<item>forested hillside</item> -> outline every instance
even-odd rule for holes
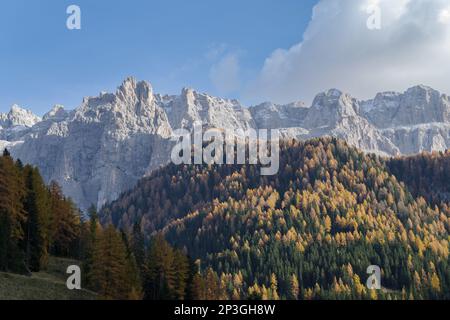
[[[252,298],[273,299],[341,299],[356,298],[403,299],[450,298],[449,248],[450,208],[444,201],[432,206],[426,199],[415,195],[390,172],[399,173],[393,164],[374,155],[366,155],[340,141],[328,137],[306,142],[290,141],[281,146],[279,174],[272,176],[260,176],[258,166],[180,166],[170,165],[141,180],[135,188],[101,210],[100,217],[103,224],[111,223],[140,237],[151,235],[164,238],[173,246],[180,249],[194,261],[196,269],[184,297],[238,299]],[[175,266],[170,262],[157,265],[158,283],[165,283],[167,288],[175,288],[179,278],[189,278],[189,271],[174,274]],[[365,285],[367,267],[374,264],[382,268],[382,291],[368,290]],[[146,260],[148,255],[133,250],[136,260]],[[415,171],[410,174],[426,174]]]
[[[414,196],[423,196],[430,202],[438,204],[441,202],[450,202],[450,151],[444,152],[424,153],[416,156],[406,157],[400,157],[389,159],[387,163],[390,170],[398,179],[406,184],[408,188]]]
[[[89,219],[84,221],[72,201],[64,196],[56,182],[46,186],[37,169],[13,160],[6,149],[0,160],[0,270],[9,282],[0,290],[10,290],[15,286],[37,288],[55,256],[74,259],[82,266],[82,286],[95,292],[99,299],[448,299],[450,294],[449,249],[450,210],[447,198],[441,196],[449,189],[444,180],[448,172],[448,153],[388,160],[362,153],[339,140],[323,138],[306,142],[286,141],[281,145],[279,174],[272,176],[261,176],[259,166],[168,166],[141,180],[137,186],[97,213],[93,206],[89,211]],[[370,290],[366,288],[367,267],[374,264],[381,267],[382,290]],[[25,277],[11,277],[11,273],[23,274],[34,282],[26,281]],[[74,296],[63,291],[65,297]],[[436,189],[440,195],[433,196]]]
[[[6,271],[26,273],[39,271],[47,266],[50,254],[65,256],[74,256],[77,249],[77,238],[80,226],[80,216],[72,202],[64,197],[58,185],[54,183],[47,187],[39,173],[38,169],[28,165],[24,166],[19,160],[14,162],[6,149],[0,160],[0,271]]]
[[[98,298],[107,299],[138,299],[142,298],[141,285],[135,260],[127,244],[127,237],[111,226],[102,228],[98,222],[96,210],[91,208],[89,221],[82,221],[80,213],[71,200],[63,195],[60,187],[55,182],[46,187],[37,168],[28,165],[24,166],[19,160],[14,161],[6,149],[0,159],[0,277],[2,282],[0,286],[0,297],[7,299],[27,298],[42,299],[47,297],[64,299],[69,298],[92,298],[96,296],[88,291],[72,292],[66,288],[64,278],[68,277],[64,270],[54,281],[49,262],[56,261],[52,256],[68,258],[82,268],[82,289],[91,289],[98,293]]]

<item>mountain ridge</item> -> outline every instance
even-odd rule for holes
[[[367,152],[388,156],[405,155],[428,151],[442,151],[450,148],[450,98],[429,87],[421,85],[413,87],[402,93],[385,92],[377,94],[372,100],[361,101],[335,88],[318,94],[310,107],[299,101],[283,105],[268,102],[249,107],[244,106],[237,100],[219,98],[187,88],[178,95],[163,95],[154,93],[150,83],[127,77],[114,93],[101,93],[95,97],[85,97],[81,105],[74,110],[68,111],[58,104],[41,118],[28,111],[0,114],[0,147],[10,148],[12,154],[25,162],[38,166],[47,181],[54,180],[61,184],[65,193],[73,198],[83,210],[93,203],[99,206],[118,197],[120,193],[132,187],[141,178],[169,161],[173,131],[180,128],[192,129],[194,123],[200,121],[208,127],[232,129],[280,129],[282,138],[304,140],[324,136],[332,136],[346,140],[349,144]]]

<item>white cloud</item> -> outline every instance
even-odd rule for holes
[[[240,85],[240,68],[238,56],[236,53],[229,53],[224,55],[220,58],[218,62],[213,65],[210,70],[210,78],[213,84],[220,94],[226,94],[231,93],[238,89]]]
[[[439,17],[439,21],[444,24],[446,24],[450,23],[450,6],[441,10]]]
[[[369,98],[379,91],[390,90],[400,91],[417,84],[425,84],[450,94],[450,29],[449,0],[320,0],[314,9],[312,18],[301,42],[288,49],[278,49],[267,58],[257,80],[253,82],[245,95],[247,99],[256,100],[264,99],[279,102],[286,102],[299,99],[310,102],[316,93],[331,88],[339,88],[361,98]],[[367,9],[371,5],[379,5],[381,12],[381,30],[370,30],[366,27],[369,16]]]

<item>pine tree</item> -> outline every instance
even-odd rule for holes
[[[88,210],[89,222],[87,235],[87,239],[85,239],[84,256],[85,258],[83,262],[83,268],[85,277],[84,281],[90,286],[93,285],[93,279],[90,278],[91,274],[92,274],[93,262],[95,258],[95,249],[97,244],[97,240],[100,229],[98,223],[98,214],[95,206],[93,204]]]
[[[207,299],[206,292],[206,287],[205,282],[202,277],[200,273],[196,273],[193,278],[192,281],[190,290],[191,294],[193,300],[205,300]]]
[[[175,275],[175,289],[174,287],[175,298],[179,300],[183,300],[186,296],[187,286],[189,278],[189,260],[186,255],[185,256],[181,250],[176,249],[174,252],[174,268],[176,272]]]
[[[205,278],[205,289],[206,299],[209,300],[217,300],[221,296],[220,289],[220,283],[219,278],[217,274],[212,268],[208,268],[206,271]]]
[[[131,245],[133,254],[136,260],[136,262],[139,272],[141,275],[141,277],[144,273],[145,263],[146,258],[145,255],[145,241],[144,236],[141,230],[141,226],[140,223],[135,223],[133,227],[132,239],[132,243]]]
[[[50,207],[52,215],[51,236],[52,254],[59,256],[75,256],[78,252],[79,248],[75,242],[80,239],[81,223],[80,214],[71,200],[64,197],[61,187],[54,181],[50,183],[49,191]]]
[[[156,300],[161,299],[165,300],[174,298],[176,294],[175,292],[176,284],[176,272],[174,262],[174,257],[175,257],[173,248],[165,241],[162,235],[157,235],[152,241],[147,258],[145,281],[145,295],[146,299],[152,299]]]
[[[140,300],[143,298],[142,283],[142,279],[141,274],[136,261],[135,256],[133,252],[129,242],[127,233],[122,230],[121,234],[123,242],[126,248],[127,266],[127,270],[128,280],[130,284],[131,289],[128,295],[128,299],[133,300]]]
[[[290,297],[288,297],[292,300],[297,300],[299,297],[299,283],[296,275],[294,273],[291,277],[290,282]]]
[[[39,271],[47,265],[49,256],[50,236],[50,210],[47,189],[37,169],[27,165],[24,170],[26,189],[26,194],[24,204],[24,208],[28,214],[28,218],[25,230],[26,230],[25,240],[26,246],[26,263],[29,270],[35,272]]]
[[[431,278],[431,288],[433,291],[433,293],[439,293],[441,289],[440,285],[440,281],[439,278],[436,273],[433,273],[432,277]]]
[[[97,238],[98,228],[98,215],[96,207],[94,205],[90,205],[92,206],[88,209],[88,213],[90,224],[90,235],[92,243],[95,244]]]
[[[23,226],[27,220],[26,213],[23,207],[23,201],[25,193],[25,185],[21,173],[10,156],[9,152],[5,149],[1,158],[0,156],[0,270],[9,271],[25,271],[24,256],[23,248],[21,249],[19,244],[24,238],[24,233]]]
[[[128,273],[130,271],[127,259],[126,247],[120,234],[110,225],[100,234],[95,244],[91,273],[89,278],[91,282],[93,289],[106,299],[128,299],[133,288]]]
[[[276,275],[273,273],[272,272],[271,279],[271,287],[270,285],[271,293],[271,298],[274,300],[279,300],[278,289],[278,284]]]

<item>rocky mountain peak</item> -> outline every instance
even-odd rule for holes
[[[136,126],[146,127],[147,124],[159,121],[158,117],[162,118],[164,112],[157,104],[157,100],[153,94],[153,90],[149,82],[143,81],[137,81],[132,77],[127,77],[114,93],[101,92],[97,97],[85,97],[82,104],[75,112],[75,118],[80,121],[85,122],[107,122],[118,127],[119,129],[134,130]]]
[[[337,89],[331,89],[316,96],[305,120],[305,125],[309,128],[314,128],[331,127],[335,126],[344,118],[353,117],[357,116],[356,112],[359,108],[357,101],[350,96]]]
[[[384,92],[381,92],[377,94],[373,100],[375,101],[394,100],[399,98],[402,94],[398,92],[392,91],[388,91]]]
[[[337,89],[330,89],[330,90],[318,94],[313,101],[312,106],[313,107],[336,108],[341,109],[350,106],[357,101],[348,94],[341,91]]]
[[[181,91],[181,96],[184,97],[194,97],[195,93],[196,93],[194,89],[189,87],[183,87]]]
[[[396,126],[401,125],[405,126],[436,122],[446,122],[447,114],[449,110],[448,100],[446,100],[446,96],[443,95],[438,91],[426,86],[420,85],[408,89],[402,96],[395,114],[394,115],[391,126]]]
[[[3,127],[7,127],[20,126],[31,127],[37,123],[41,121],[41,118],[36,115],[31,111],[23,108],[14,103],[10,110],[7,114],[0,114],[0,125]]]
[[[52,109],[43,116],[43,120],[61,120],[66,118],[69,114],[64,108],[64,106],[57,104],[58,105],[54,105]]]
[[[435,103],[439,100],[441,96],[440,92],[429,87],[423,85],[420,85],[409,88],[404,94],[403,99],[408,102],[411,103],[427,105]]]
[[[324,94],[328,97],[337,98],[338,98],[342,96],[343,94],[343,92],[338,89],[334,88],[330,89]]]
[[[138,81],[133,77],[127,77],[118,89],[116,93],[116,97],[123,102],[130,105],[141,103],[147,105],[151,105],[154,99],[152,86],[148,82],[144,81]]]
[[[433,94],[438,94],[440,95],[439,91],[436,90],[428,86],[421,84],[420,84],[407,89],[406,92],[406,94],[414,95]]]

